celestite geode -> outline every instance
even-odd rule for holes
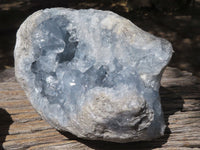
[[[43,118],[58,130],[67,131],[81,138],[96,140],[100,140],[118,142],[128,142],[144,140],[150,140],[159,137],[164,134],[165,126],[160,101],[159,93],[160,81],[163,70],[171,58],[172,54],[172,47],[170,43],[164,39],[156,37],[142,30],[126,19],[112,12],[91,9],[85,10],[76,10],[61,8],[53,8],[38,11],[28,17],[20,27],[17,33],[17,39],[14,52],[15,60],[15,69],[17,79],[24,89],[32,105]]]

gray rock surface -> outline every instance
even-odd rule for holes
[[[163,70],[171,58],[172,54],[172,47],[170,43],[164,39],[156,37],[142,30],[126,19],[110,11],[103,11],[91,9],[87,10],[76,10],[61,8],[53,8],[38,11],[28,17],[20,27],[17,33],[17,39],[14,52],[15,60],[15,71],[17,79],[24,89],[32,105],[43,118],[58,130],[67,131],[81,138],[96,140],[112,141],[121,143],[144,140],[150,140],[159,137],[164,134],[165,126],[160,101],[159,93],[160,81]]]

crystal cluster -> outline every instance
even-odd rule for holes
[[[128,20],[112,12],[91,9],[85,10],[77,10],[61,8],[53,8],[38,11],[28,17],[20,27],[17,33],[17,39],[14,52],[15,60],[15,70],[17,79],[24,89],[32,105],[43,118],[58,130],[70,132],[78,137],[87,139],[120,142],[120,143],[144,140],[150,140],[159,137],[164,134],[165,126],[160,101],[159,93],[160,81],[163,70],[171,58],[173,50],[170,43],[164,39],[156,37],[142,30]]]

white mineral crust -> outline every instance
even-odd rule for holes
[[[172,54],[172,47],[170,43],[164,39],[156,37],[142,30],[128,20],[112,12],[91,9],[85,10],[76,10],[61,8],[53,8],[38,11],[28,17],[20,27],[17,33],[17,39],[14,52],[16,77],[19,82],[24,89],[31,103],[40,115],[55,128],[62,131],[67,131],[81,138],[95,140],[100,140],[118,142],[122,143],[127,142],[146,140],[151,140],[164,134],[165,126],[160,101],[159,93],[160,81],[163,70],[171,58]]]

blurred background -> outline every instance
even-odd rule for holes
[[[144,30],[153,34],[157,36],[165,38],[171,42],[173,46],[175,52],[169,66],[175,67],[184,70],[191,72],[196,76],[200,77],[200,0],[0,0],[0,72],[6,68],[10,68],[14,66],[13,51],[15,43],[16,37],[16,32],[20,25],[25,19],[27,17],[34,12],[40,9],[48,8],[53,7],[64,7],[68,8],[81,9],[92,8],[104,10],[110,10],[115,12],[122,16],[131,20],[135,24]]]

